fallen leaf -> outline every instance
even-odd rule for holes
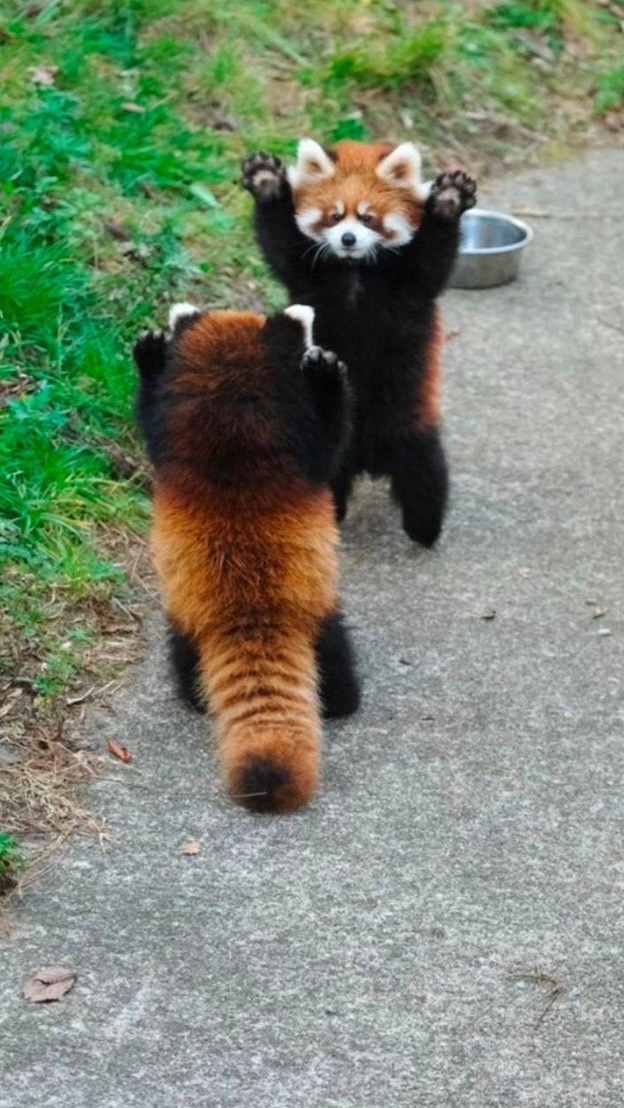
[[[481,619],[485,621],[493,621],[496,617],[496,609],[489,609],[480,616]]]
[[[73,986],[76,980],[76,974],[66,967],[56,966],[49,966],[42,968],[26,981],[23,986],[23,994],[25,998],[35,1003],[56,1001],[62,998]]]
[[[608,608],[601,605],[595,600],[591,599],[585,601],[586,606],[593,609],[590,614],[591,619],[597,620],[603,617],[608,613]]]
[[[128,748],[119,744],[114,740],[110,739],[106,739],[106,746],[110,754],[127,765],[132,759],[132,754]]]
[[[181,852],[186,855],[197,855],[200,851],[200,846],[199,842],[193,839],[188,839],[183,843],[181,848]]]
[[[142,106],[132,102],[126,102],[120,105],[122,109],[128,112],[140,114],[144,113],[146,109]]]
[[[45,87],[50,87],[54,85],[54,79],[59,67],[51,62],[47,64],[41,64],[29,67],[27,71],[31,81],[36,84]]]

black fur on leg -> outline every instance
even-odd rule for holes
[[[416,433],[398,447],[392,460],[391,481],[392,495],[402,508],[404,530],[411,539],[430,548],[436,541],[441,531],[448,495],[448,474],[446,461],[438,430],[428,429]]]
[[[302,473],[315,484],[328,484],[337,472],[347,447],[350,427],[350,392],[345,368],[332,352],[312,348],[316,353],[312,356],[305,346],[305,336],[301,323],[283,311],[268,318],[263,333],[273,363],[276,367],[279,402],[284,416],[284,426],[288,426],[292,452]]]
[[[336,718],[349,715],[356,711],[360,702],[360,691],[356,672],[355,657],[348,633],[343,621],[343,615],[339,609],[335,609],[323,622],[315,647],[320,684],[320,695],[324,718]]]
[[[136,404],[136,419],[145,439],[149,458],[154,464],[159,461],[159,445],[161,437],[159,408],[159,397],[161,381],[166,370],[168,337],[166,332],[151,330],[143,333],[134,345],[132,353],[140,375]]]
[[[167,336],[163,330],[150,330],[144,332],[135,343],[133,347],[133,356],[142,378],[158,376],[165,368]]]
[[[337,523],[341,523],[344,519],[347,513],[348,502],[354,481],[353,464],[352,460],[347,457],[344,462],[339,472],[332,482],[331,486],[333,495]]]
[[[176,682],[176,688],[179,695],[186,705],[201,713],[206,712],[206,704],[200,688],[199,677],[199,652],[193,640],[182,632],[171,619],[169,625],[169,642],[170,658]]]

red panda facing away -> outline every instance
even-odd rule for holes
[[[312,309],[297,305],[268,319],[253,313],[217,311],[202,313],[188,304],[172,308],[169,333],[148,332],[135,344],[134,355],[140,374],[137,410],[155,472],[152,549],[170,627],[172,656],[180,691],[199,710],[209,705],[215,718],[219,756],[226,787],[232,798],[254,811],[287,811],[306,803],[317,787],[320,767],[321,708],[327,716],[354,712],[359,696],[350,646],[341,616],[336,591],[337,532],[329,484],[341,462],[347,436],[349,400],[345,369],[334,354],[311,345]]]
[[[430,546],[440,533],[447,497],[447,469],[441,441],[439,404],[442,330],[435,301],[449,277],[458,246],[460,215],[475,204],[476,185],[464,171],[441,174],[429,190],[422,186],[419,150],[412,144],[340,142],[327,150],[309,138],[299,144],[297,161],[288,171],[274,155],[257,152],[244,161],[242,184],[255,196],[255,228],[264,256],[293,299],[314,307],[317,341],[335,351],[347,364],[354,395],[354,426],[350,446],[332,486],[339,520],[344,516],[354,478],[361,473],[390,476],[392,494],[401,506],[405,531],[413,539]]]

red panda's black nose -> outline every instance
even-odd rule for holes
[[[346,247],[352,247],[356,242],[356,236],[351,232],[344,232],[341,238],[342,244]]]

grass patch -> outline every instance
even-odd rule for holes
[[[19,848],[16,838],[7,832],[0,831],[0,893],[12,887],[24,866],[24,858]]]
[[[132,611],[131,537],[143,534],[149,517],[145,470],[132,420],[134,378],[129,345],[143,327],[163,321],[169,301],[180,297],[218,306],[277,307],[284,295],[269,278],[250,239],[249,200],[237,186],[240,159],[251,149],[264,146],[288,157],[302,133],[328,139],[415,138],[423,145],[428,172],[455,155],[480,172],[523,161],[536,146],[583,140],[604,114],[618,112],[624,101],[621,38],[616,2],[608,9],[584,0],[511,0],[496,3],[386,0],[313,0],[302,6],[286,0],[232,0],[222,6],[205,0],[5,0],[0,11],[0,463],[0,680],[6,723],[25,713],[38,724],[60,716],[84,679],[103,682],[108,662],[96,660],[95,645],[116,613]]]

